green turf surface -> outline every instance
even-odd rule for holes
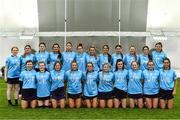
[[[177,93],[174,99],[174,108],[171,110],[166,109],[164,110],[158,109],[154,109],[148,110],[144,108],[142,109],[134,108],[136,109],[129,109],[131,108],[123,109],[122,108],[116,109],[107,109],[109,108],[101,109],[100,108],[94,109],[81,108],[79,109],[72,109],[68,108],[62,109],[38,109],[40,108],[21,110],[20,105],[17,107],[13,106],[9,106],[7,105],[6,94],[6,84],[1,78],[0,80],[0,120],[3,119],[180,119],[180,86],[178,86],[177,91]]]

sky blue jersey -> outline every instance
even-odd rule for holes
[[[77,94],[82,93],[82,83],[81,83],[84,78],[82,71],[79,70],[73,71],[70,70],[66,72],[65,75],[65,80],[67,80],[68,84],[68,88],[67,86],[68,90],[68,93],[73,94]]]
[[[94,56],[86,55],[86,62],[89,63],[87,62],[92,62],[94,67],[94,71],[99,71],[98,60],[98,58]]]
[[[153,51],[152,54],[153,61],[155,65],[155,69],[157,69],[158,70],[163,69],[163,61],[167,56],[163,51],[161,52]]]
[[[99,82],[98,91],[101,92],[109,92],[113,90],[114,75],[112,72],[101,72],[103,71],[99,72],[98,77]]]
[[[62,57],[60,58],[58,58],[58,55],[60,54],[56,53],[50,52],[49,58],[50,58],[49,71],[52,71],[54,68],[54,63],[57,61],[62,62]]]
[[[125,56],[123,54],[121,55],[122,54],[113,53],[112,56],[112,61],[111,59],[112,65],[112,70],[115,71],[116,67],[116,62],[118,59],[122,59],[124,61]]]
[[[36,89],[36,76],[35,78],[36,74],[36,71],[32,69],[33,70],[27,71],[25,70],[21,72],[20,77],[20,79],[19,80],[23,82],[22,88],[25,89],[30,89],[31,88]]]
[[[142,78],[143,80],[142,75],[142,71],[140,70],[129,70],[128,79],[128,93],[131,94],[142,94],[143,93],[142,88]]]
[[[38,62],[42,61],[45,62],[46,66],[47,70],[48,69],[49,55],[50,54],[46,51],[44,52],[36,52],[35,56],[35,60],[36,64],[35,68],[38,68]]]
[[[133,69],[131,68],[131,64],[134,60],[135,62],[135,56],[130,54],[126,54],[124,62],[125,62],[126,68],[128,70]],[[139,56],[137,54],[137,58],[136,61],[139,61]]]
[[[20,77],[20,57],[18,56],[14,56],[13,55],[9,56],[6,60],[7,74],[7,78],[16,78]]]
[[[174,82],[177,78],[176,74],[174,70],[170,69],[171,70],[160,70],[160,88],[164,89],[165,90],[173,90],[174,86]]]
[[[53,70],[50,72],[51,76],[51,91],[53,91],[57,89],[57,88],[64,87],[65,73],[65,71],[63,70],[57,71]]]
[[[144,87],[143,89],[144,93],[144,94],[151,95],[158,94],[159,92],[159,71],[157,70],[151,70],[153,71],[148,70],[144,70],[143,73]]]
[[[26,63],[29,59],[30,60],[34,63],[35,59],[35,56],[32,54],[27,54],[26,56],[22,56],[21,54],[20,61],[21,67],[21,71],[25,71],[26,69]]]
[[[38,72],[36,73],[37,87],[37,97],[46,97],[50,96],[50,85],[51,87],[50,80],[50,73],[46,71],[47,72]]]
[[[114,79],[115,77],[114,87],[116,87],[116,88],[124,91],[127,92],[127,82],[128,72],[125,68],[124,70],[118,70],[114,72]]]
[[[110,63],[109,62],[108,59],[108,55],[106,54],[101,54],[99,55],[98,64],[101,71],[103,68],[104,63],[109,63],[109,66],[110,65],[112,64]]]
[[[140,68],[142,71],[148,68],[147,65],[147,64],[149,60],[149,59],[148,55],[142,54],[138,56],[140,57],[139,58]]]
[[[66,71],[65,72],[69,70],[70,70],[71,66],[71,62],[75,60],[75,54],[76,56],[75,52],[63,52],[62,55],[63,61],[63,65],[62,69]]]
[[[88,97],[91,97],[99,95],[98,94],[97,86],[98,76],[98,72],[94,71],[92,72],[84,73],[85,78],[84,81],[85,79],[84,91],[84,95]]]
[[[77,62],[78,66],[78,70],[82,70],[80,71],[85,72],[86,70],[86,55],[88,55],[84,52],[85,53],[80,54],[82,53],[76,53],[75,60]]]

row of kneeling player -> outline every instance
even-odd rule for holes
[[[73,61],[71,64],[71,70],[64,72],[61,68],[61,63],[57,61],[54,65],[54,70],[50,72],[45,71],[45,62],[39,62],[39,67],[40,71],[36,72],[32,69],[33,67],[32,61],[28,61],[26,64],[26,71],[23,71],[20,76],[20,80],[23,81],[22,98],[22,107],[26,109],[28,100],[33,99],[32,104],[34,108],[36,102],[33,100],[37,99],[38,103],[37,107],[49,107],[49,101],[51,95],[51,99],[53,108],[59,106],[63,108],[65,107],[65,99],[66,91],[65,86],[67,86],[67,92],[68,104],[70,108],[74,108],[76,106],[77,108],[81,107],[82,101],[82,93],[87,107],[97,107],[98,104],[102,108],[107,107],[111,108],[112,107],[118,108],[121,102],[122,107],[126,109],[126,100],[128,95],[129,100],[129,104],[130,108],[134,108],[136,100],[139,108],[143,108],[143,96],[145,99],[147,109],[148,108],[158,108],[158,98],[160,98],[160,107],[165,108],[167,101],[167,105],[170,110],[173,106],[173,98],[176,92],[177,81],[175,72],[170,68],[170,61],[167,57],[164,61],[164,65],[163,69],[158,71],[154,69],[154,64],[152,60],[147,63],[148,69],[143,71],[139,70],[138,62],[133,61],[131,65],[133,70],[125,70],[123,61],[121,59],[117,60],[115,73],[109,71],[109,63],[104,63],[102,71],[98,72],[93,71],[93,63],[87,63],[87,71],[84,73],[77,69],[77,62]]]

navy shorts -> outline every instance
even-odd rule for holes
[[[37,97],[37,100],[42,101],[51,99],[50,98],[50,96],[46,96],[48,97]]]
[[[7,78],[7,83],[10,84],[19,84],[20,83],[19,78],[20,77],[16,78]]]
[[[114,98],[118,99],[122,99],[127,98],[127,92],[126,92],[115,87],[113,92],[114,96]]]
[[[159,94],[151,94],[153,95],[144,94],[144,97],[147,98],[159,98]]]
[[[22,89],[22,98],[20,99],[28,101],[36,100],[37,96],[36,98],[36,91],[37,93],[36,89],[31,88],[29,89]]]
[[[173,99],[174,97],[172,94],[173,90],[165,90],[160,88],[159,93],[159,95],[160,99],[169,100],[169,99]]]
[[[58,88],[51,92],[51,98],[57,100],[64,99],[65,97],[65,91],[64,87],[59,87],[61,88]]]
[[[128,97],[132,99],[138,99],[143,98],[143,95],[141,94],[128,94]]]
[[[75,99],[82,98],[82,93],[74,94],[72,94],[68,93],[68,98]]]
[[[89,99],[90,100],[94,100],[92,99],[97,98],[97,94],[96,96],[83,96],[84,101],[85,100]]]
[[[98,92],[98,98],[101,100],[106,100],[114,98],[113,97],[113,91],[109,91],[111,92]]]

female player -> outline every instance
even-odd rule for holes
[[[109,46],[107,45],[103,45],[102,50],[103,48],[103,53],[99,55],[99,59],[98,63],[101,71],[103,68],[103,64],[105,63],[109,63],[110,66],[111,64],[111,60],[112,58],[110,54],[109,53]]]
[[[31,52],[31,46],[30,45],[26,45],[24,48],[24,53],[25,54],[21,55],[20,60],[21,64],[20,62],[21,66],[21,71],[25,71],[26,69],[26,63],[29,59],[30,60],[33,62],[34,65],[34,60],[35,60],[34,56]]]
[[[11,53],[13,54],[6,59],[5,75],[4,78],[6,82],[7,80],[7,95],[8,105],[12,105],[11,98],[12,87],[13,89],[14,87],[14,93],[15,105],[18,105],[19,88],[19,84],[20,70],[20,57],[17,55],[19,50],[17,46],[16,48],[15,46],[11,48]]]
[[[82,82],[84,78],[83,75],[82,71],[78,70],[78,66],[76,61],[73,61],[71,64],[71,68],[70,70],[66,72],[65,77],[66,82],[67,80],[68,87],[66,88],[68,88],[67,92],[68,90],[68,94],[69,106],[71,108],[75,108],[73,107],[79,108],[81,107],[82,97]]]
[[[45,63],[45,68],[48,69],[49,58],[49,54],[46,50],[46,44],[42,42],[43,43],[39,43],[39,50],[40,51],[36,52],[35,57],[36,66],[35,67],[36,71],[38,71],[38,64],[41,60],[42,61]]]
[[[94,71],[97,71],[98,73],[99,69],[98,62],[98,58],[96,54],[96,48],[92,46],[89,48],[89,54],[86,55],[86,62],[89,63],[87,62],[92,62],[93,64]]]
[[[98,93],[100,103],[100,107],[103,108],[105,108],[107,106],[108,108],[112,108],[113,106],[113,89],[114,75],[113,73],[109,71],[109,63],[104,63],[103,68],[104,69],[100,72],[99,73],[98,78],[99,80]]]
[[[142,83],[144,83],[143,87],[144,95],[146,103],[146,107],[149,109],[151,109],[153,106],[153,108],[157,108],[158,106],[158,99],[159,95],[158,97],[159,91],[159,72],[158,70],[154,70],[154,64],[152,60],[151,60],[149,61],[148,61],[147,65],[148,69],[144,70],[143,73],[143,78],[144,82]]]
[[[71,42],[67,42],[66,47],[66,51],[62,53],[63,63],[63,67],[62,68],[65,72],[71,69],[71,62],[75,60],[75,52],[72,51],[72,43]]]
[[[54,108],[58,108],[56,107],[60,106],[60,108],[64,108],[65,106],[65,86],[64,88],[65,84],[64,86],[65,73],[64,70],[61,70],[61,62],[57,61],[54,64],[54,70],[53,70],[50,72],[51,76],[51,90],[52,106]]]
[[[124,56],[122,52],[123,52],[123,49],[121,45],[116,45],[115,48],[116,53],[113,53],[112,56],[112,68],[114,72],[116,68],[116,63],[117,59],[122,59],[124,62]]]
[[[36,106],[36,80],[35,78],[36,72],[33,68],[33,61],[29,60],[27,61],[26,62],[26,70],[22,71],[20,75],[20,82],[21,80],[23,84],[22,85],[22,96],[21,100],[22,98],[21,105],[22,109],[26,109],[28,106],[28,102],[30,102],[30,106],[31,108],[35,108]]]
[[[120,100],[121,102],[121,104],[122,108],[126,108],[127,91],[127,83],[128,71],[124,68],[124,64],[122,59],[117,59],[115,72],[114,73],[114,80],[115,78],[114,87],[114,106],[115,108],[119,108]]]
[[[130,108],[134,108],[135,106],[135,100],[137,100],[137,102],[138,108],[142,108],[143,106],[143,99],[142,82],[143,78],[142,77],[142,72],[139,68],[139,66],[138,62],[134,61],[130,64],[132,65],[132,69],[130,71],[129,69],[128,80],[128,93]]]
[[[47,70],[46,72],[45,66],[45,62],[42,61],[38,63],[39,72],[36,73],[37,87],[37,93],[38,107],[40,108],[45,107],[45,108],[49,107],[50,91],[50,74]]]
[[[75,60],[77,62],[78,66],[78,70],[82,70],[80,71],[85,72],[86,70],[86,54],[87,53],[83,52],[83,45],[80,43],[79,45],[78,43],[77,50],[78,51],[76,55]]]
[[[85,80],[84,91],[84,98],[86,102],[87,107],[90,108],[92,107],[95,108],[97,107],[98,103],[97,97],[98,93],[97,86],[98,74],[97,72],[93,70],[93,63],[89,62],[88,64],[87,62],[87,70],[84,76],[85,76]]]
[[[131,63],[134,61],[139,61],[139,57],[136,53],[136,47],[133,45],[131,45],[129,49],[129,52],[131,53],[127,54],[126,54],[124,62],[125,62],[126,68],[127,70],[131,69]]]
[[[167,56],[165,52],[163,52],[162,47],[163,47],[161,42],[159,42],[155,44],[155,49],[156,50],[152,51],[152,58],[155,65],[155,69],[156,69],[158,70],[163,69],[163,61]]]
[[[54,43],[52,47],[53,52],[50,52],[50,62],[49,71],[52,71],[54,68],[54,64],[57,60],[58,61],[62,63],[62,55],[60,51],[60,47],[59,44],[55,43]]]
[[[152,60],[152,58],[150,54],[149,53],[149,47],[147,46],[143,46],[142,50],[143,54],[140,54],[139,57],[140,68],[142,71],[148,68],[147,65],[148,61],[151,60]]]
[[[34,65],[35,58],[33,54],[31,52],[31,46],[30,45],[26,45],[24,48],[24,53],[25,54],[21,55],[20,59],[21,71],[25,71],[26,69],[26,63],[29,59],[30,60],[33,62]],[[21,97],[22,89],[22,81],[20,81],[20,86],[19,97]]]
[[[171,69],[171,63],[169,58],[165,58],[163,62],[163,68],[164,69],[160,70],[160,89],[159,93],[160,97],[160,106],[163,110],[164,108],[165,110],[166,104],[167,101],[167,105],[168,109],[172,109],[173,107],[173,98],[176,93],[177,82],[176,78],[177,79],[175,71]]]

